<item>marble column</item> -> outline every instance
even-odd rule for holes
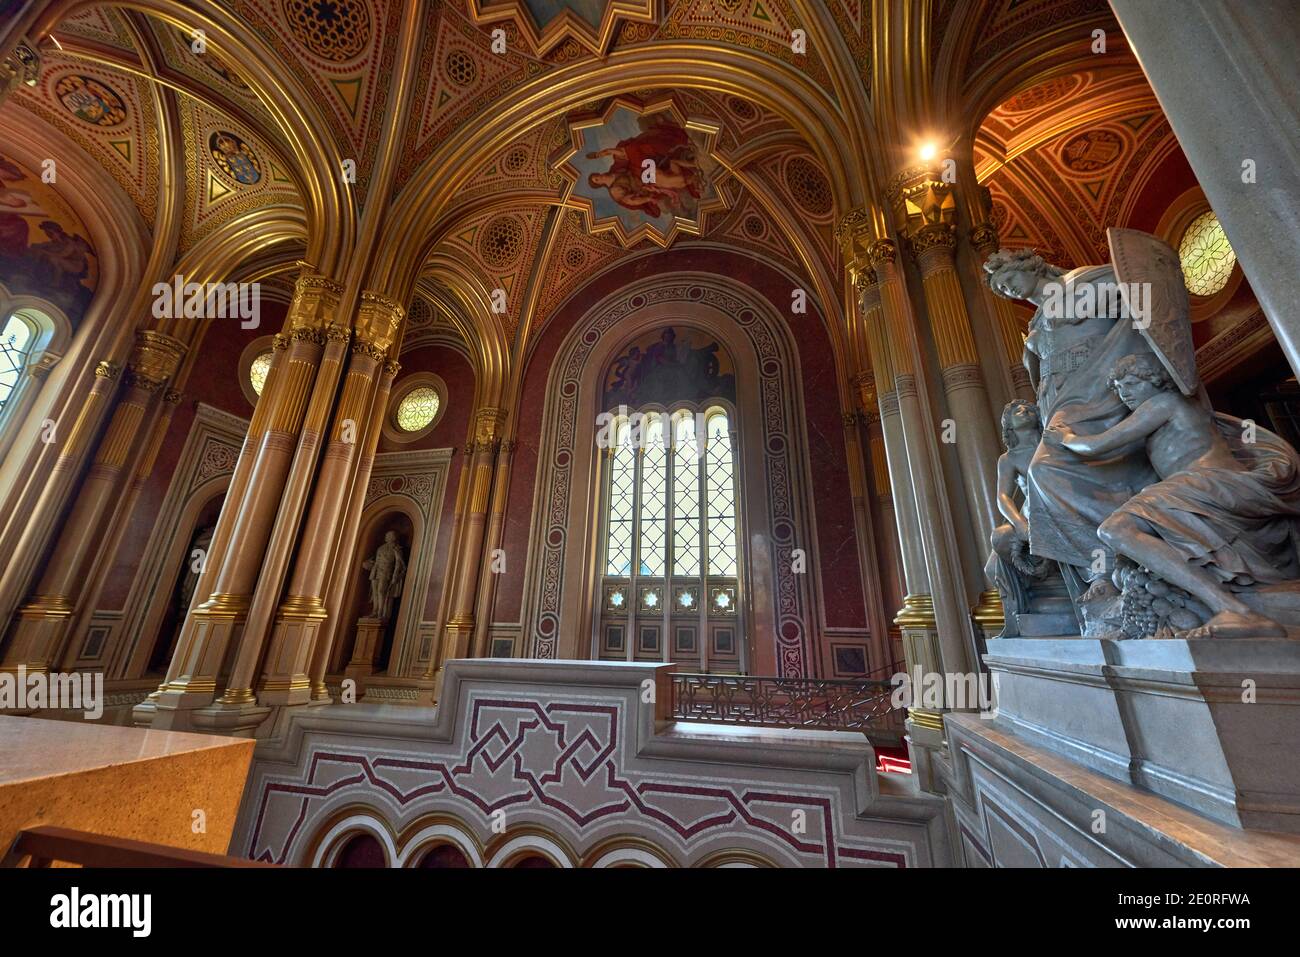
[[[130,478],[139,453],[142,434],[147,434],[164,386],[176,370],[185,351],[182,342],[147,329],[139,333],[125,375],[125,385],[97,447],[95,457],[74,498],[72,508],[61,529],[35,591],[20,609],[4,662],[6,667],[27,664],[29,670],[41,670],[58,663],[87,579],[89,566],[107,531],[106,522]],[[81,439],[80,423],[96,419],[94,405],[106,400],[111,383],[113,370],[104,363],[96,370],[97,383],[61,458],[74,455]]]
[[[983,293],[993,318],[998,337],[999,355],[1007,369],[1013,392],[1019,398],[1035,399],[1034,392],[1024,361],[1024,340],[1027,332],[1026,323],[1020,318],[1010,300],[994,293],[985,280],[981,270]],[[996,228],[988,221],[977,224],[971,228],[968,238],[981,264],[1001,246]]]
[[[506,415],[504,410],[496,408],[479,409],[476,418],[475,439],[466,446],[467,460],[466,467],[469,493],[461,529],[458,564],[460,571],[453,585],[453,593],[437,654],[431,661],[425,676],[440,680],[445,661],[468,656],[475,623],[474,614],[483,547],[491,495],[495,460]]]
[[[917,508],[919,536],[930,583],[930,595],[911,602],[896,619],[902,630],[909,663],[919,662],[924,670],[942,674],[967,674],[973,670],[970,614],[953,519],[938,463],[938,423],[929,420],[922,402],[917,361],[920,351],[916,321],[897,259],[897,248],[891,240],[883,239],[871,244],[870,257],[878,282],[899,410],[898,417],[906,454],[906,480],[910,483]],[[942,714],[934,709],[915,707],[908,710],[914,742],[926,747],[942,748]]]
[[[357,573],[353,560],[372,469],[393,383],[400,369],[400,364],[390,359],[384,363],[363,430],[359,438],[355,469],[351,477],[340,530],[326,564],[329,575],[324,607],[336,610],[319,624],[311,654],[308,676],[311,689],[311,700],[315,703],[328,703],[332,700],[325,682],[332,651],[341,631],[352,627],[355,623],[342,621],[340,617],[349,583]]]
[[[154,723],[172,724],[172,717],[164,718],[163,712],[192,710],[212,703],[232,649],[238,646],[297,441],[326,342],[338,340],[335,318],[343,287],[324,276],[300,275],[288,316],[289,333],[283,355],[276,358],[258,407],[266,406],[254,447],[246,442],[241,459],[252,458],[239,498],[227,497],[217,532],[221,532],[229,512],[229,533],[218,540],[217,533],[208,558],[209,582],[205,585],[206,597],[192,609],[183,626],[168,682],[156,694]]]
[[[488,657],[490,653],[490,627],[499,573],[492,560],[493,553],[502,546],[505,524],[505,511],[510,474],[510,468],[516,443],[512,440],[502,440],[497,454],[496,471],[493,486],[491,512],[483,547],[486,576],[481,583],[475,610],[475,626],[472,653],[473,657]]]
[[[1221,0],[1110,0],[1112,8],[1198,180],[1221,223],[1246,276],[1294,372],[1300,373],[1300,317],[1294,305],[1300,298],[1300,146],[1300,112],[1297,108],[1297,91],[1300,87],[1300,23],[1294,0],[1252,0],[1238,3]]]
[[[392,299],[367,291],[363,295],[346,376],[290,579],[287,593],[276,614],[274,630],[265,659],[258,698],[261,704],[286,705],[306,703],[312,695],[308,673],[311,651],[324,620],[330,613],[324,602],[329,566],[342,526],[360,426],[367,419],[378,384],[382,366],[394,344],[405,310]]]

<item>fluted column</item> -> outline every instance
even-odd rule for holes
[[[912,247],[922,274],[922,280],[948,408],[954,427],[952,431],[962,475],[962,486],[979,553],[987,551],[995,525],[994,514],[996,464],[1000,449],[973,334],[955,267],[955,228],[947,224],[934,224],[921,227],[912,238]],[[975,610],[977,617],[1000,618],[1001,608],[996,590],[985,588]]]
[[[266,657],[258,699],[262,704],[287,705],[307,703],[311,696],[309,669],[311,652],[329,612],[325,600],[330,560],[342,527],[361,423],[367,420],[379,383],[382,367],[395,341],[405,310],[395,302],[376,293],[364,292],[346,376],[290,579],[287,593],[276,614],[274,630]],[[232,687],[242,673],[232,673]]]
[[[358,536],[373,464],[393,382],[400,369],[400,364],[392,360],[384,362],[365,427],[360,437],[356,466],[348,492],[341,529],[326,565],[329,576],[324,606],[335,611],[318,624],[316,638],[312,648],[308,675],[311,688],[311,701],[318,703],[328,703],[331,699],[325,682],[332,650],[341,630],[352,625],[340,619],[349,581],[355,572],[351,562]]]
[[[453,585],[453,593],[437,654],[425,676],[439,678],[445,661],[468,655],[475,622],[474,613],[482,551],[490,502],[495,459],[506,414],[503,409],[485,408],[477,412],[475,439],[465,447],[468,460],[466,465],[469,494],[461,527],[460,553],[457,561],[460,571]]]
[[[1010,300],[994,293],[985,280],[981,285],[995,324],[998,337],[999,353],[1007,368],[1015,396],[1034,399],[1034,392],[1023,360],[1026,325],[1017,314]],[[1000,247],[999,238],[996,228],[990,222],[982,222],[972,227],[969,236],[970,243],[977,253],[981,264]]]
[[[948,502],[941,482],[937,456],[937,424],[928,421],[920,399],[916,357],[920,352],[914,316],[892,241],[883,238],[870,245],[870,256],[878,281],[899,408],[899,420],[906,452],[907,470],[919,517],[919,534],[931,588],[930,600],[912,600],[896,620],[902,629],[910,666],[914,660],[933,673],[965,674],[972,670],[969,609],[965,598],[964,577]],[[915,706],[908,712],[912,728],[933,732],[933,740],[923,742],[914,731],[914,741],[936,747],[941,746],[942,716],[937,710]]]
[[[267,407],[256,446],[246,444],[241,459],[251,456],[252,463],[239,498],[226,497],[222,518],[230,513],[229,535],[221,542],[222,550],[209,552],[209,569],[214,565],[206,598],[190,611],[183,626],[171,676],[154,701],[159,712],[192,709],[212,702],[228,653],[242,632],[318,368],[327,341],[336,330],[335,319],[342,286],[326,277],[305,274],[298,279],[288,321],[290,330],[284,355],[277,358],[258,405]]]
[[[873,374],[865,373],[855,378],[862,410],[860,418],[866,435],[867,456],[870,472],[868,477],[869,491],[883,527],[897,529],[898,523],[891,483],[883,429],[881,411]],[[884,535],[880,538],[882,552],[880,566],[882,581],[881,588],[887,607],[902,608],[905,584],[902,578],[902,557],[897,536]],[[897,625],[890,624],[882,665],[903,660],[894,647],[895,640],[902,642]],[[877,298],[875,322],[879,325],[878,302]],[[893,406],[895,417],[897,408],[895,399]]]
[[[929,606],[930,585],[920,533],[920,520],[908,470],[906,446],[903,435],[897,390],[879,289],[873,269],[868,261],[857,277],[856,287],[873,369],[877,370],[873,382],[876,392],[884,457],[890,485],[893,491],[900,560],[903,569],[904,601],[897,615],[918,604]]]
[[[488,575],[478,588],[478,598],[475,610],[475,627],[472,653],[474,657],[487,657],[489,653],[489,627],[499,577],[490,559],[491,554],[501,546],[505,524],[505,511],[511,464],[516,443],[512,440],[503,440],[498,451],[491,503],[491,513],[486,532],[483,548]]]
[[[43,669],[58,659],[83,591],[90,558],[105,534],[105,521],[130,477],[133,462],[167,380],[174,374],[185,349],[179,341],[151,330],[139,332],[126,372],[126,384],[99,443],[94,460],[74,498],[73,508],[63,525],[35,591],[18,612],[13,638],[5,657],[6,666],[26,663],[30,670]],[[107,400],[115,370],[103,362],[96,371],[96,384],[56,468],[74,455],[84,437],[82,423],[96,421],[97,406]]]

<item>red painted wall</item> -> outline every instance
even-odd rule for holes
[[[790,314],[792,280],[774,268],[734,251],[679,247],[634,261],[594,279],[549,319],[527,364],[523,386],[517,446],[512,470],[504,545],[511,559],[498,591],[494,622],[517,622],[521,610],[533,497],[537,481],[537,462],[547,377],[563,338],[594,303],[636,279],[680,271],[711,272],[743,282],[767,299],[780,314],[788,317],[801,368],[809,460],[813,479],[805,498],[814,505],[827,625],[866,629],[866,606],[861,584],[853,509],[846,463],[842,421],[831,344],[816,304],[810,301],[807,314]],[[819,630],[813,619],[804,623],[811,633]]]

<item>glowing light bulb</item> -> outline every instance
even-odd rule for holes
[[[920,150],[920,158],[924,161],[930,161],[936,156],[937,150],[936,146],[932,143],[925,143]]]

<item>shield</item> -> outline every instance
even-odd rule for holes
[[[1109,227],[1107,234],[1113,265],[1121,295],[1134,318],[1135,327],[1148,342],[1183,394],[1194,395],[1199,385],[1189,314],[1189,298],[1178,255],[1170,246],[1156,236],[1137,230]]]

